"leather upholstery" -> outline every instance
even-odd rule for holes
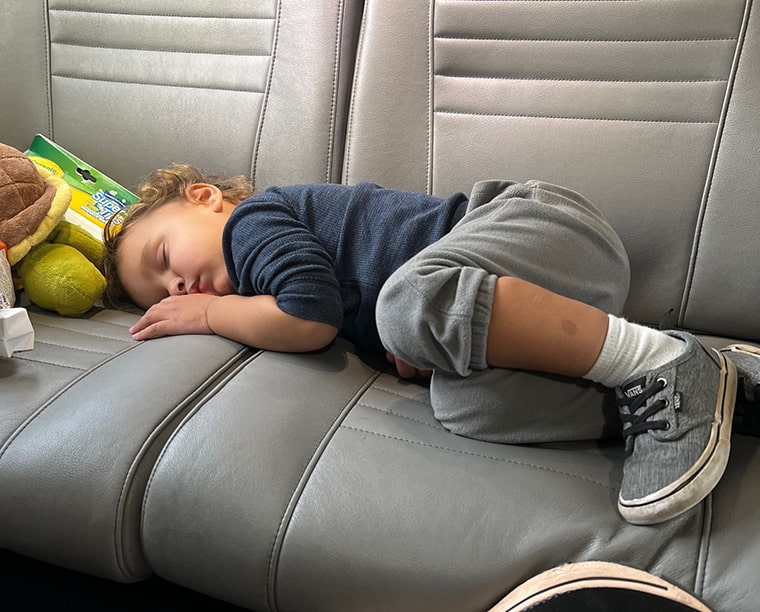
[[[88,153],[101,171],[130,186],[154,168],[176,161],[190,162],[211,172],[255,174],[256,181],[263,184],[339,180],[342,161],[342,136],[360,13],[358,0],[321,0],[307,3],[297,0],[226,1],[213,3],[145,0],[118,11],[108,0],[81,2],[62,0],[20,2],[15,0],[4,6],[3,47],[5,59],[0,67],[2,81],[15,87],[3,87],[2,100],[9,111],[2,119],[4,142],[25,150],[35,132],[43,132],[70,149]]]
[[[729,147],[744,147],[741,153],[751,156],[752,138],[745,144],[726,142],[723,132],[733,124],[745,126],[758,111],[757,79],[752,77],[758,28],[748,21],[748,8],[743,0],[642,2],[433,2],[426,0],[368,1],[348,133],[345,177],[347,181],[374,180],[386,185],[444,194],[469,188],[478,179],[506,177],[521,181],[536,178],[577,189],[603,210],[623,239],[632,261],[632,288],[626,314],[637,320],[656,324],[665,312],[673,308],[681,326],[728,335],[758,337],[758,318],[735,315],[750,304],[760,275],[748,267],[726,276],[727,261],[716,243],[708,260],[715,264],[713,271],[695,267],[704,240],[698,235],[706,217],[718,216],[707,186],[716,179],[726,183],[716,159]],[[731,303],[710,303],[709,314],[690,300],[692,288],[703,275],[721,274]],[[736,306],[736,290],[743,278],[747,289]],[[733,250],[752,248],[743,240]],[[733,103],[736,94],[745,102]]]
[[[463,0],[227,0],[220,2],[141,0],[116,9],[104,0],[6,0],[0,25],[0,140],[24,149],[39,130],[127,185],[157,165],[184,160],[218,171],[254,173],[260,187],[279,182],[371,180],[388,186],[434,192],[467,191],[478,178],[545,179],[583,192],[608,214],[630,250],[634,277],[627,315],[651,324],[672,307],[678,324],[706,334],[711,344],[760,339],[755,211],[760,178],[753,165],[760,145],[760,31],[756,4],[748,0],[660,0],[656,2],[506,2]],[[254,610],[484,610],[521,581],[561,562],[605,559],[647,569],[701,595],[715,610],[756,611],[760,606],[756,583],[760,459],[756,439],[735,435],[729,470],[711,497],[681,518],[653,527],[628,526],[615,510],[624,450],[615,441],[523,446],[489,444],[452,435],[433,419],[426,387],[403,382],[341,341],[314,355],[263,353],[219,338],[189,336],[134,343],[126,331],[137,315],[104,310],[77,320],[33,312],[37,348],[0,362],[0,546],[44,561],[128,583],[154,573],[174,582]]]

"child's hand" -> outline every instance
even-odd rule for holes
[[[207,315],[208,307],[213,300],[219,299],[218,296],[207,294],[189,294],[168,297],[149,308],[143,316],[129,331],[135,340],[145,340],[169,335],[190,334],[209,334],[213,333],[208,323]]]
[[[410,379],[417,378],[427,380],[431,378],[432,374],[432,370],[421,370],[409,364],[388,352],[387,351],[386,357],[389,362],[395,365],[399,377],[406,379]]]

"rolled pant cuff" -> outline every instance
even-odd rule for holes
[[[482,370],[488,367],[486,356],[487,348],[487,341],[490,324],[497,275],[489,275],[483,278],[474,303],[471,326],[471,348],[470,361],[468,365],[470,370]]]

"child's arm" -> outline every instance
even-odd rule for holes
[[[287,314],[278,308],[274,297],[265,295],[248,297],[236,295],[216,296],[205,294],[193,294],[169,297],[151,307],[145,314],[130,330],[135,340],[144,340],[168,335],[187,334],[217,334],[256,348],[286,352],[306,352],[322,348],[331,342],[337,334],[338,329],[329,324],[303,319]]]

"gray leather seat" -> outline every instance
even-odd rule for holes
[[[114,13],[110,3],[12,0],[3,7],[7,35],[0,38],[0,140],[23,149],[40,130],[126,185],[155,166],[181,160],[224,172],[253,172],[260,187],[284,182],[364,180],[443,195],[485,178],[544,179],[578,189],[603,209],[623,238],[632,260],[633,284],[626,315],[653,325],[671,308],[676,325],[698,331],[710,345],[760,338],[757,206],[760,176],[753,167],[760,145],[760,20],[751,0],[663,0],[659,2],[484,2],[468,0],[265,1],[216,3],[142,2]],[[518,583],[554,565],[581,560],[610,560],[646,569],[699,594],[716,610],[755,611],[760,605],[756,582],[760,461],[756,439],[736,435],[728,471],[713,495],[682,517],[652,528],[627,525],[615,510],[623,453],[616,441],[520,446],[491,444],[452,435],[433,419],[426,388],[400,380],[341,341],[320,354],[288,355],[256,351],[219,338],[186,336],[134,343],[125,331],[136,315],[103,311],[78,321],[36,313],[37,348],[0,364],[0,548],[127,583],[155,573],[179,584],[255,610],[485,610]]]

